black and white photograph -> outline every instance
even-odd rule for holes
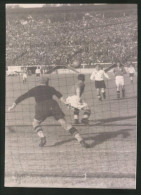
[[[5,10],[6,18],[6,69],[5,78],[6,82],[5,92],[5,146],[4,187],[56,188],[113,189],[136,189],[137,151],[137,91],[138,69],[138,25],[137,4],[41,4],[22,4],[6,4]]]

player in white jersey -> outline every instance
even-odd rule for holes
[[[23,81],[23,83],[26,83],[27,79],[27,70],[24,70],[22,75]]]
[[[128,69],[129,75],[131,82],[132,84],[133,82],[133,78],[136,73],[136,72],[134,67],[131,63]]]
[[[95,80],[95,85],[97,92],[98,99],[101,101],[102,99],[102,95],[105,100],[106,97],[106,93],[105,91],[106,87],[104,79],[105,76],[107,79],[110,79],[107,73],[105,73],[105,72],[100,65],[97,65],[95,69],[92,73],[90,77],[91,80]]]
[[[87,125],[89,121],[88,120],[90,116],[91,112],[91,111],[88,106],[86,102],[82,99],[82,96],[84,92],[85,86],[85,75],[83,74],[79,74],[78,77],[78,81],[76,85],[75,84],[72,94],[74,95],[68,96],[68,98],[66,100],[67,104],[72,108],[73,108],[74,112],[74,124],[79,124],[79,114],[80,110],[84,111],[83,116],[81,122],[86,125]]]
[[[116,68],[113,69],[113,72],[115,76],[115,80],[117,91],[117,98],[120,98],[120,86],[122,89],[122,98],[126,97],[125,96],[125,89],[124,78],[124,74],[126,74],[126,71],[124,67],[118,62]]]

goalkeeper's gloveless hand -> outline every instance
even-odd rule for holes
[[[14,110],[15,106],[16,108],[16,103],[13,103],[11,107],[8,108],[8,110],[9,112],[13,110]]]

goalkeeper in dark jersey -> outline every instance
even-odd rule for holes
[[[48,78],[44,76],[45,77],[41,77],[40,81],[40,85],[37,86],[29,90],[29,91],[22,95],[17,98],[11,107],[8,108],[9,111],[13,110],[16,106],[18,104],[27,98],[34,97],[36,102],[35,109],[35,116],[33,122],[33,127],[37,133],[40,138],[40,142],[39,146],[42,147],[46,144],[46,138],[43,133],[43,130],[41,124],[45,119],[51,116],[52,116],[60,123],[63,128],[64,129],[69,132],[72,136],[74,136],[77,141],[81,144],[81,146],[86,148],[89,146],[80,135],[75,127],[74,127],[65,120],[65,116],[63,112],[56,101],[53,98],[53,96],[55,96],[62,102],[66,104],[66,103],[61,93],[59,92],[54,88],[50,86],[49,85],[49,80]]]

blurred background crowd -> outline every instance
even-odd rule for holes
[[[128,11],[124,13],[123,11],[116,12],[116,15],[106,10],[106,13],[99,11],[95,12],[87,10],[73,12],[53,13],[42,12],[26,13],[23,11],[16,14],[7,10],[6,21],[6,59],[7,65],[17,65],[22,66],[27,65],[40,65],[63,64],[70,64],[77,60],[81,62],[81,64],[85,64],[90,67],[94,63],[100,63],[115,62],[117,59],[124,63],[128,61],[137,61],[137,17],[136,13]]]

